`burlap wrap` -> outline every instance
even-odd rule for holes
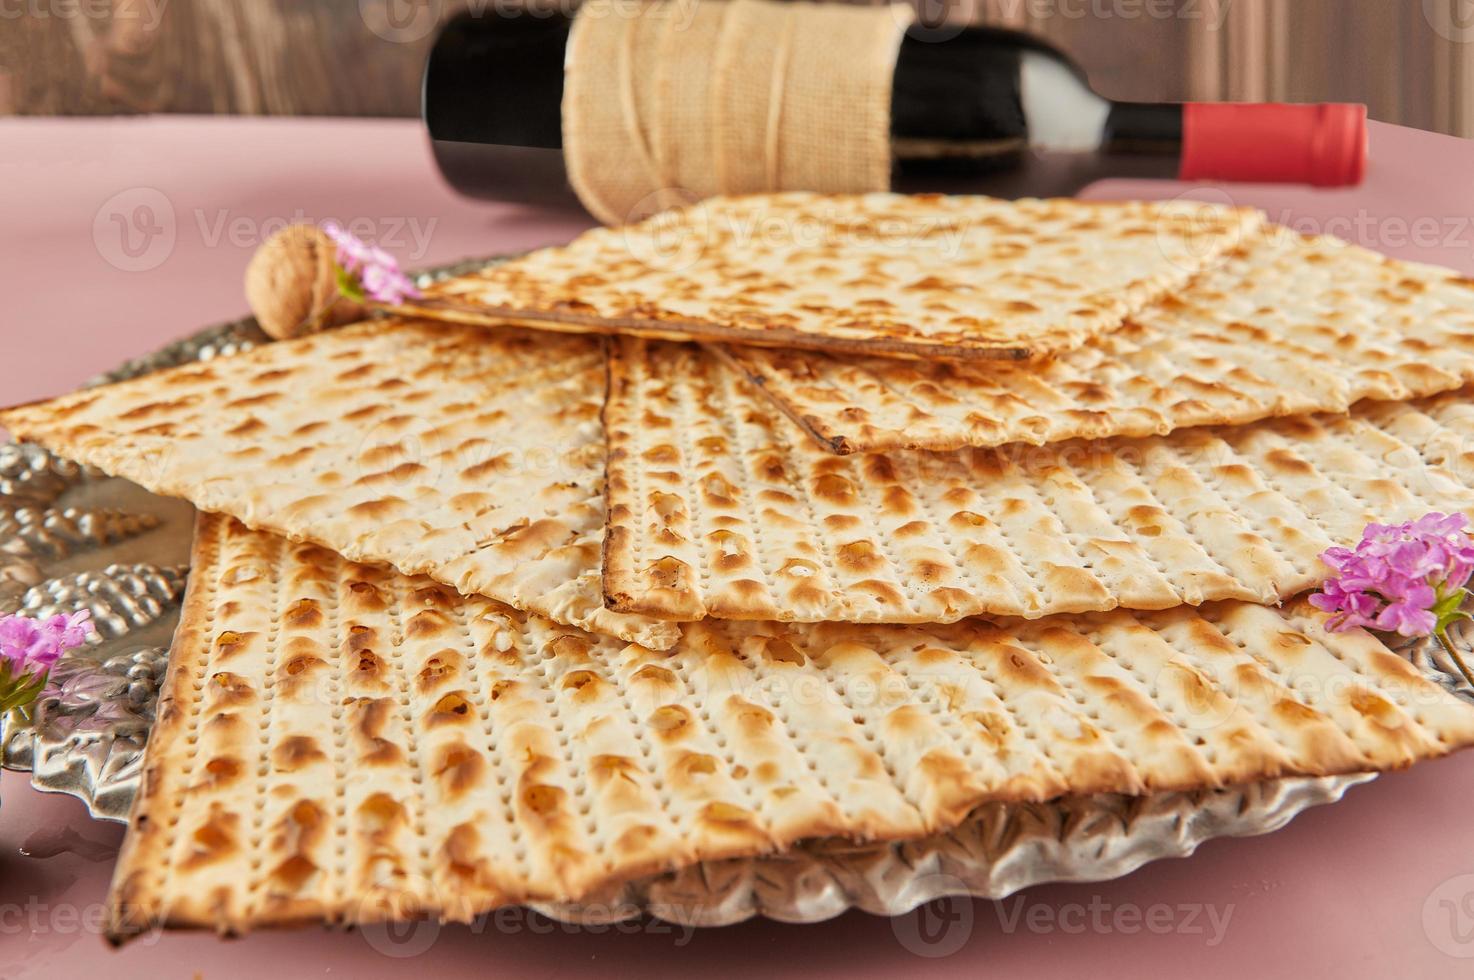
[[[570,38],[562,112],[563,139],[570,181],[588,210],[606,224],[619,224],[711,195],[784,190],[863,192],[889,188],[891,157],[889,137],[892,77],[900,41],[913,16],[909,6],[867,6],[767,0],[660,0],[643,4],[621,0],[590,0],[577,13]]]

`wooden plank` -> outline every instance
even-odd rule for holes
[[[0,114],[84,114],[163,111],[168,112],[373,116],[415,116],[418,112],[420,74],[438,22],[466,7],[467,0],[80,0],[75,4],[35,5],[0,29]],[[1474,73],[1474,38],[1449,39],[1474,29],[1457,18],[1456,0],[1396,3],[1374,0],[915,0],[925,17],[993,23],[1037,31],[1067,50],[1084,66],[1101,93],[1132,100],[1283,99],[1298,101],[1365,101],[1377,118],[1474,136],[1474,99],[1467,90]]]
[[[438,21],[464,7],[464,0],[366,0],[362,3],[291,0],[111,0],[110,5],[81,3],[74,8],[56,6],[63,13],[29,14],[7,20],[0,34],[0,64],[9,77],[7,111],[30,114],[84,114],[157,111],[211,113],[401,116],[418,115],[420,75]]]

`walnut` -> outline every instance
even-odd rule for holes
[[[363,319],[367,311],[363,305],[339,294],[334,269],[334,244],[323,231],[313,225],[291,225],[271,237],[256,252],[246,269],[245,288],[247,300],[262,329],[273,338],[282,339]]]

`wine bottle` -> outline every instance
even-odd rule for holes
[[[1362,180],[1366,159],[1365,106],[1346,104],[1239,104],[1118,102],[1094,93],[1081,69],[1058,49],[1031,35],[992,27],[948,28],[944,33],[919,25],[908,30],[899,47],[892,86],[891,133],[895,190],[993,194],[1006,197],[1068,195],[1091,181],[1111,176],[1298,183],[1327,187],[1355,185]],[[423,111],[438,167],[452,186],[469,196],[547,204],[576,204],[562,158],[561,105],[570,16],[546,11],[500,12],[493,7],[463,14],[445,25],[431,51],[424,76]]]

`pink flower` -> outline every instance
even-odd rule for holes
[[[19,614],[0,617],[0,658],[9,661],[14,672],[34,673],[48,670],[67,650],[83,645],[96,630],[86,609],[69,615],[57,615],[41,621]]]
[[[1381,604],[1377,597],[1355,590],[1347,590],[1341,581],[1333,579],[1326,583],[1323,592],[1314,594],[1309,597],[1311,604],[1325,611],[1334,613],[1327,627],[1334,630],[1373,626]]]
[[[1395,632],[1405,636],[1428,636],[1443,629],[1458,616],[1466,586],[1474,569],[1474,543],[1465,532],[1466,516],[1434,512],[1401,525],[1368,524],[1356,549],[1329,548],[1320,556],[1337,574],[1310,601],[1315,607],[1332,614],[1326,628],[1337,631],[1366,627]]]
[[[335,259],[343,276],[364,295],[377,301],[392,305],[400,303],[407,297],[420,297],[420,292],[409,278],[401,272],[397,260],[381,248],[368,244],[333,222],[323,224],[323,231],[336,245]]]
[[[20,614],[0,616],[0,711],[28,704],[40,690],[51,668],[66,651],[85,644],[96,631],[87,609],[68,615],[57,615],[40,621]]]
[[[322,227],[325,234],[336,244],[336,262],[348,272],[355,272],[370,259],[370,246],[351,233],[343,229],[336,222],[326,222]]]
[[[407,297],[416,297],[420,295],[414,284],[395,267],[386,266],[382,264],[370,264],[364,266],[360,274],[360,280],[366,295],[381,302],[392,305],[400,303]]]
[[[1375,624],[1377,629],[1398,633],[1404,636],[1426,636],[1432,633],[1437,625],[1437,617],[1426,607],[1411,601],[1399,601],[1387,605],[1377,617]]]

